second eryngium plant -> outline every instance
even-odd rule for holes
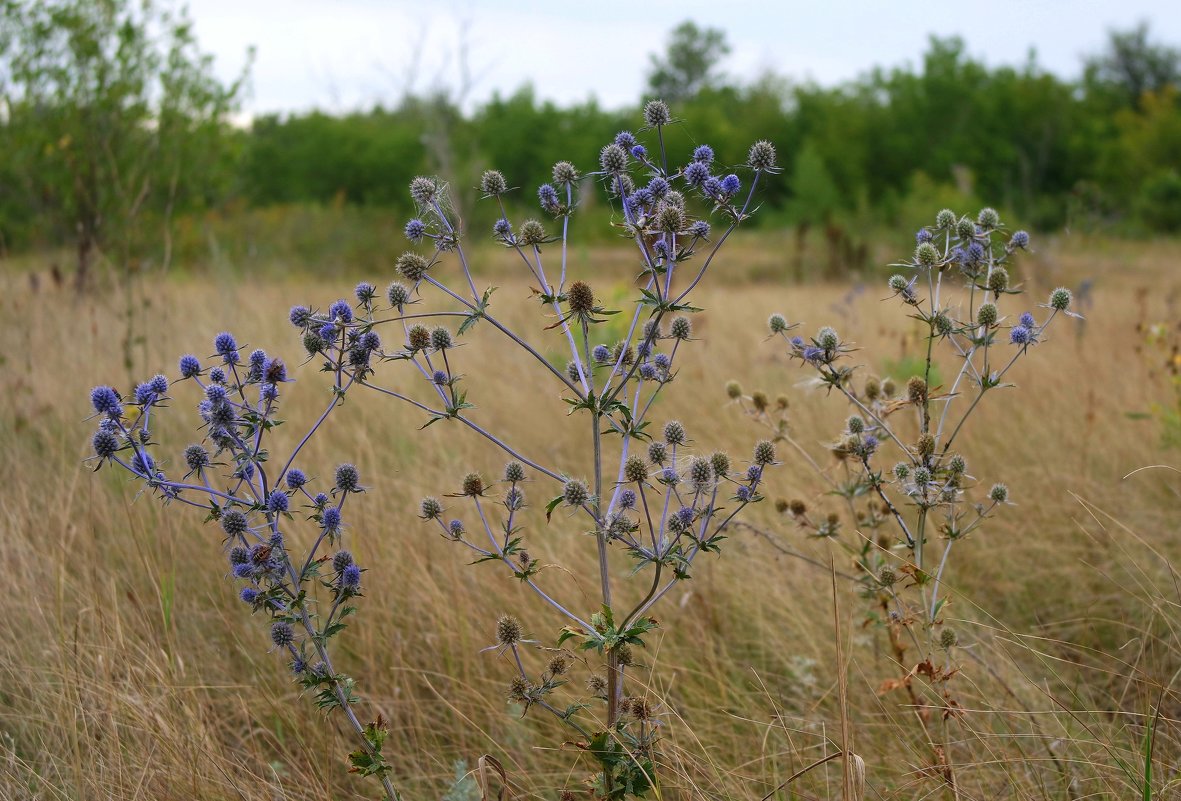
[[[1073,316],[1070,290],[1054,289],[1040,313],[1012,308],[1020,289],[1011,286],[1008,268],[1016,253],[1029,247],[1029,235],[1022,230],[1006,236],[997,212],[987,207],[973,220],[943,209],[932,227],[918,230],[912,260],[891,266],[906,271],[892,276],[887,285],[906,315],[918,321],[921,371],[899,384],[893,379],[859,374],[849,355],[856,349],[829,326],[808,339],[790,334],[795,327],[780,313],[768,320],[771,335],[786,340],[789,357],[814,373],[815,386],[843,395],[853,411],[829,448],[838,465],[825,469],[791,436],[785,400],[773,405],[762,391],[746,397],[737,383],[728,385],[728,394],[773,431],[775,440],[790,444],[821,476],[845,512],[811,510],[803,500],[779,501],[779,510],[812,535],[832,539],[854,554],[863,595],[870,601],[869,618],[885,627],[900,675],[885,682],[882,690],[904,688],[924,728],[933,708],[947,720],[959,710],[947,683],[958,670],[952,655],[959,639],[941,615],[947,599],[941,586],[953,547],[976,531],[1000,507],[1010,502],[1006,484],[981,482],[960,450],[966,423],[987,394],[1013,385],[1005,381],[1016,362],[1043,340],[1058,315]],[[955,378],[948,387],[935,385],[937,346],[950,351]],[[947,748],[936,748],[935,767],[949,785],[955,783]],[[926,679],[929,695],[915,685],[919,677]]]
[[[698,450],[682,422],[648,420],[654,401],[675,379],[679,355],[692,339],[689,296],[732,231],[747,218],[760,180],[776,170],[774,147],[763,141],[751,146],[747,160],[748,178],[718,173],[711,147],[699,145],[684,164],[669,162],[662,131],[672,121],[665,103],[652,100],[643,111],[652,150],[624,131],[600,151],[600,169],[583,177],[571,162],[559,162],[537,193],[541,211],[551,222],[511,220],[503,203],[510,186],[502,173],[489,170],[480,181],[484,199],[500,209],[491,237],[518,256],[534,287],[542,311],[554,321],[543,329],[568,350],[568,364],[553,365],[528,338],[504,324],[490,312],[492,289],[479,287],[464,247],[468,236],[450,210],[445,187],[433,178],[416,178],[409,188],[419,212],[405,227],[407,237],[421,247],[396,259],[401,280],[388,285],[383,309],[375,286],[358,286],[356,312],[316,314],[304,309],[295,315],[309,353],[323,355],[334,370],[343,362],[343,381],[409,404],[433,424],[462,425],[501,448],[509,460],[506,466],[481,466],[421,502],[419,515],[443,537],[529,586],[561,623],[544,643],[589,657],[590,672],[575,684],[572,654],[549,646],[534,656],[519,621],[507,615],[496,621],[493,647],[509,657],[515,673],[507,684],[510,701],[555,714],[577,734],[577,743],[599,766],[589,784],[604,799],[644,794],[655,782],[653,754],[659,728],[658,705],[626,677],[655,622],[648,611],[679,581],[687,578],[700,553],[717,550],[725,525],[747,505],[759,500],[764,469],[775,462],[774,444],[761,441],[741,464],[723,453]],[[562,464],[547,464],[511,445],[511,434],[489,432],[473,420],[457,338],[483,332],[530,353],[555,388],[550,413],[586,430],[585,450]],[[615,206],[619,233],[636,246],[639,264],[638,295],[624,339],[603,342],[597,327],[617,310],[603,308],[591,285],[567,275],[567,240],[583,182],[600,183]],[[573,587],[540,580],[538,562],[528,555],[527,540],[560,507],[582,523],[597,551],[598,608],[580,609]],[[413,307],[432,295],[464,310],[458,329],[425,326]],[[376,329],[392,324],[398,327],[401,346],[369,346]],[[544,488],[544,519],[525,500],[526,480]],[[401,362],[408,372],[379,384],[378,370]],[[625,572],[612,567],[610,553],[617,548],[630,558]]]

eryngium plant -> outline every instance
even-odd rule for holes
[[[890,266],[905,271],[889,278],[888,286],[904,314],[919,322],[923,371],[903,381],[860,374],[851,357],[856,348],[827,325],[809,339],[790,333],[799,326],[778,313],[767,321],[772,336],[786,340],[788,356],[814,375],[813,385],[845,397],[852,412],[829,448],[838,469],[826,468],[791,436],[786,397],[772,402],[763,391],[745,395],[736,381],[727,386],[727,394],[774,433],[775,441],[789,443],[822,478],[842,510],[814,511],[801,499],[777,502],[777,509],[813,536],[831,539],[854,554],[861,591],[870,604],[869,619],[885,627],[901,676],[889,679],[882,689],[905,688],[922,721],[936,708],[948,719],[959,709],[948,685],[957,670],[954,658],[958,635],[944,624],[941,585],[955,544],[977,532],[988,518],[1011,502],[1007,485],[978,480],[960,447],[966,424],[986,395],[1012,385],[1005,380],[1019,359],[1046,340],[1049,328],[1059,315],[1073,316],[1069,289],[1056,288],[1038,313],[1013,307],[1021,290],[1010,284],[1009,263],[1030,244],[1026,231],[1006,234],[996,211],[986,207],[974,220],[945,209],[937,215],[935,227],[919,229],[912,260]],[[949,387],[932,386],[938,347],[948,351],[955,377]],[[939,768],[952,780],[945,750],[938,749]],[[929,692],[915,686],[921,676]]]
[[[167,505],[192,506],[207,512],[205,520],[221,526],[228,573],[245,605],[268,620],[271,650],[285,657],[296,680],[322,710],[342,713],[357,736],[357,749],[348,756],[354,772],[379,778],[389,799],[397,797],[382,750],[382,718],[363,726],[355,712],[354,680],[333,667],[329,642],[346,627],[345,619],[356,612],[355,600],[362,595],[362,569],[342,546],[347,529],[342,516],[347,499],[364,491],[357,466],[346,463],[328,471],[333,480],[320,486],[295,464],[299,453],[343,399],[349,387],[338,365],[328,404],[286,459],[273,458],[267,449],[269,432],[283,422],[279,417],[281,389],[290,379],[284,361],[256,348],[243,363],[235,336],[225,331],[213,339],[214,354],[205,362],[192,354],[180,357],[177,382],[160,375],[136,386],[126,398],[110,386],[95,387],[90,398],[100,422],[92,440],[97,469],[109,464],[124,470]],[[151,434],[152,419],[168,410],[178,383],[196,389],[196,417],[202,440],[185,447],[169,476],[164,469],[166,459]],[[349,303],[332,307],[333,326],[353,316]]]
[[[760,441],[742,463],[721,452],[700,450],[682,422],[650,420],[654,401],[675,381],[679,356],[693,340],[690,298],[729,235],[749,217],[759,181],[777,172],[775,148],[763,140],[751,146],[744,169],[749,180],[719,169],[710,146],[697,146],[686,163],[670,165],[662,130],[673,121],[663,101],[646,105],[644,133],[654,140],[652,153],[631,132],[621,132],[601,150],[599,169],[583,175],[568,161],[554,165],[551,182],[537,188],[538,205],[557,235],[535,218],[513,224],[504,205],[509,182],[495,169],[482,175],[480,190],[500,211],[491,238],[520,258],[543,314],[550,317],[537,346],[491,313],[492,288],[479,288],[464,246],[469,236],[450,209],[445,186],[432,177],[418,177],[409,186],[419,214],[405,225],[406,237],[421,248],[396,258],[399,275],[383,293],[366,281],[354,288],[355,302],[336,300],[324,312],[297,305],[289,314],[307,352],[333,380],[329,405],[279,471],[268,472],[264,436],[272,425],[283,371],[260,350],[242,368],[234,339],[225,333],[215,342],[217,364],[203,381],[200,362],[185,356],[180,375],[199,383],[205,395],[200,410],[206,440],[184,452],[190,472],[183,480],[168,479],[150,455],[149,417],[165,398],[170,384],[163,375],[134,390],[134,408],[112,388],[96,389],[95,409],[104,417],[94,445],[100,462],[122,466],[165,500],[201,507],[222,523],[234,575],[246,583],[242,598],[273,618],[271,641],[290,656],[293,671],[323,706],[341,709],[357,732],[361,746],[350,757],[355,771],[380,777],[388,798],[397,798],[381,748],[386,733],[380,720],[363,727],[353,712],[353,682],[332,668],[327,647],[359,593],[361,573],[345,550],[329,558],[318,549],[339,542],[343,499],[363,489],[355,467],[338,467],[333,495],[311,495],[291,462],[347,392],[363,387],[421,411],[425,424],[459,424],[503,450],[510,461],[493,472],[474,470],[422,502],[417,513],[444,538],[532,589],[557,618],[550,647],[526,637],[520,622],[507,614],[496,621],[492,649],[507,657],[514,673],[506,685],[509,702],[554,714],[577,735],[576,745],[599,765],[586,784],[601,798],[641,796],[655,786],[660,702],[644,695],[646,683],[627,681],[656,622],[648,613],[692,568],[702,553],[718,551],[726,526],[749,504],[760,501],[764,470],[775,463],[775,444]],[[554,387],[549,413],[586,431],[586,447],[559,466],[531,458],[510,444],[511,433],[488,431],[472,419],[459,338],[484,331],[529,354]],[[624,338],[599,342],[594,333],[616,310],[604,308],[589,283],[567,277],[567,240],[584,183],[601,185],[616,212],[615,227],[637,249],[637,295]],[[565,596],[582,599],[575,577],[561,585],[528,554],[528,536],[560,510],[591,537],[600,596],[594,609],[580,609]],[[302,501],[317,532],[309,549],[296,559],[285,536],[295,499]],[[553,365],[541,353],[555,337],[569,353],[568,364]],[[543,512],[532,511],[524,492],[530,481],[546,488]],[[429,296],[459,310],[414,311]],[[628,556],[627,570],[611,563],[613,549]],[[400,367],[404,373],[379,383],[378,373]],[[591,668],[577,685],[570,676],[581,664]],[[457,328],[425,324],[458,317]],[[228,463],[215,479],[219,457]]]

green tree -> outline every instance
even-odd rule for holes
[[[702,89],[711,85],[716,78],[715,70],[720,60],[731,51],[723,30],[712,28],[702,28],[690,20],[686,20],[672,30],[664,56],[651,55],[648,82],[649,93],[670,103],[680,102],[689,99]]]
[[[55,241],[72,240],[77,250],[77,285],[85,286],[97,255],[105,256],[122,270],[130,270],[148,242],[163,245],[163,259],[168,259],[168,227],[177,208],[200,206],[226,186],[231,174],[223,170],[227,116],[238,107],[246,74],[226,86],[214,76],[211,56],[200,52],[188,14],[147,0],[0,0],[0,138],[11,195],[0,208],[23,202],[42,222],[45,235]],[[163,226],[161,237],[148,236],[146,220],[150,216]]]
[[[1106,50],[1085,60],[1084,83],[1090,92],[1105,96],[1124,106],[1138,107],[1146,93],[1158,93],[1170,86],[1181,87],[1181,49],[1160,44],[1150,41],[1148,23],[1142,23],[1135,28],[1125,31],[1110,31]]]

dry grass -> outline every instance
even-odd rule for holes
[[[1178,792],[1181,644],[1178,476],[1164,470],[1130,471],[1177,457],[1160,451],[1154,423],[1125,418],[1164,397],[1135,353],[1141,304],[1154,319],[1168,319],[1167,295],[1178,291],[1175,244],[1119,250],[1097,242],[1063,249],[1051,244],[1029,267],[1035,300],[1052,284],[1097,279],[1090,319],[1079,336],[1064,327],[1015,372],[1021,389],[987,403],[964,447],[976,476],[1008,482],[1018,505],[965,544],[951,575],[948,617],[965,645],[956,695],[967,714],[922,734],[901,693],[878,695],[881,680],[901,675],[876,631],[859,627],[861,603],[847,584],[837,585],[852,746],[866,761],[868,799],[952,797],[930,768],[932,741],[949,743],[961,799],[1138,798],[1144,723],[1158,709],[1154,788],[1161,799]],[[8,588],[0,618],[0,797],[7,799],[310,799],[372,797],[372,788],[345,775],[346,731],[315,712],[266,649],[264,626],[246,613],[226,578],[219,534],[180,508],[167,513],[113,471],[88,472],[85,393],[96,382],[127,382],[119,351],[121,294],[82,299],[45,287],[35,293],[22,277],[0,297],[6,323],[0,334],[0,539]],[[352,508],[350,546],[370,571],[359,621],[339,639],[346,670],[358,676],[363,696],[393,724],[389,746],[410,799],[439,797],[453,775],[453,761],[491,753],[503,762],[522,797],[548,797],[589,770],[550,721],[505,707],[508,666],[485,648],[496,613],[512,609],[540,639],[549,640],[558,626],[513,580],[490,566],[472,567],[413,516],[418,497],[450,491],[468,469],[496,474],[504,458],[468,432],[441,423],[419,433],[420,417],[358,392],[301,461],[325,471],[341,460],[356,461],[371,491]],[[656,609],[663,626],[639,676],[667,713],[663,798],[759,799],[791,774],[840,746],[840,720],[831,574],[737,531],[720,557],[699,565],[691,582]],[[812,327],[832,321],[880,372],[904,350],[896,309],[871,288],[837,311],[844,287],[723,282],[726,270],[749,273],[749,258],[776,264],[776,251],[746,239],[701,293],[700,335],[655,419],[682,418],[696,442],[744,455],[759,430],[724,400],[728,378],[791,397],[795,435],[817,452],[846,413],[841,403],[798,386],[803,374],[762,338],[762,319],[778,309]],[[347,292],[356,274],[318,282],[171,280],[154,285],[142,322],[141,372],[173,371],[177,354],[202,349],[212,333],[229,328],[252,347],[293,354],[299,348],[284,312],[295,301],[324,303]],[[459,355],[479,420],[537,458],[577,474],[587,472],[581,427],[572,432],[552,383],[484,326]],[[532,517],[530,551],[549,565],[541,580],[573,606],[593,606],[592,541],[560,514],[550,526]],[[327,385],[311,367],[298,370],[275,451],[325,403]],[[525,285],[499,266],[497,308],[557,354],[560,343],[525,312]],[[836,760],[796,780],[776,798],[839,798],[843,770]],[[771,493],[826,503],[806,466],[790,460],[771,477]],[[830,543],[807,540],[764,503],[753,518],[800,552],[827,563]],[[623,274],[598,252],[579,254],[603,296],[624,292]],[[157,434],[178,453],[192,435],[183,391],[178,410]],[[386,383],[412,382],[408,372],[386,369]]]

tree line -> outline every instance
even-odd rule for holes
[[[459,209],[473,225],[491,224],[474,203],[479,173],[493,166],[522,188],[517,201],[527,205],[555,161],[570,160],[586,172],[597,167],[599,148],[636,116],[635,109],[608,109],[593,101],[563,106],[538,98],[530,86],[499,94],[465,114],[446,91],[404,97],[395,104],[342,114],[316,112],[256,117],[248,129],[230,125],[249,77],[218,82],[185,14],[144,0],[0,0],[0,245],[5,251],[74,245],[82,272],[96,248],[128,264],[146,251],[166,261],[170,227],[178,215],[294,204],[339,204],[381,208],[402,219],[413,213],[404,188],[416,174],[439,174],[451,183]],[[687,152],[690,132],[722,153],[744,153],[754,132],[775,142],[785,173],[768,191],[760,225],[824,232],[834,252],[856,246],[856,231],[892,224],[914,224],[933,203],[995,205],[1034,228],[1093,227],[1128,234],[1181,232],[1181,50],[1155,41],[1147,25],[1111,33],[1103,50],[1083,59],[1078,76],[1062,77],[1042,68],[1032,54],[1024,64],[992,66],[972,55],[963,39],[932,37],[918,64],[876,68],[852,81],[828,87],[767,73],[752,80],[728,79],[718,71],[729,48],[724,32],[686,22],[675,28],[648,68],[649,92],[668,99],[678,120],[668,143],[670,153]]]

